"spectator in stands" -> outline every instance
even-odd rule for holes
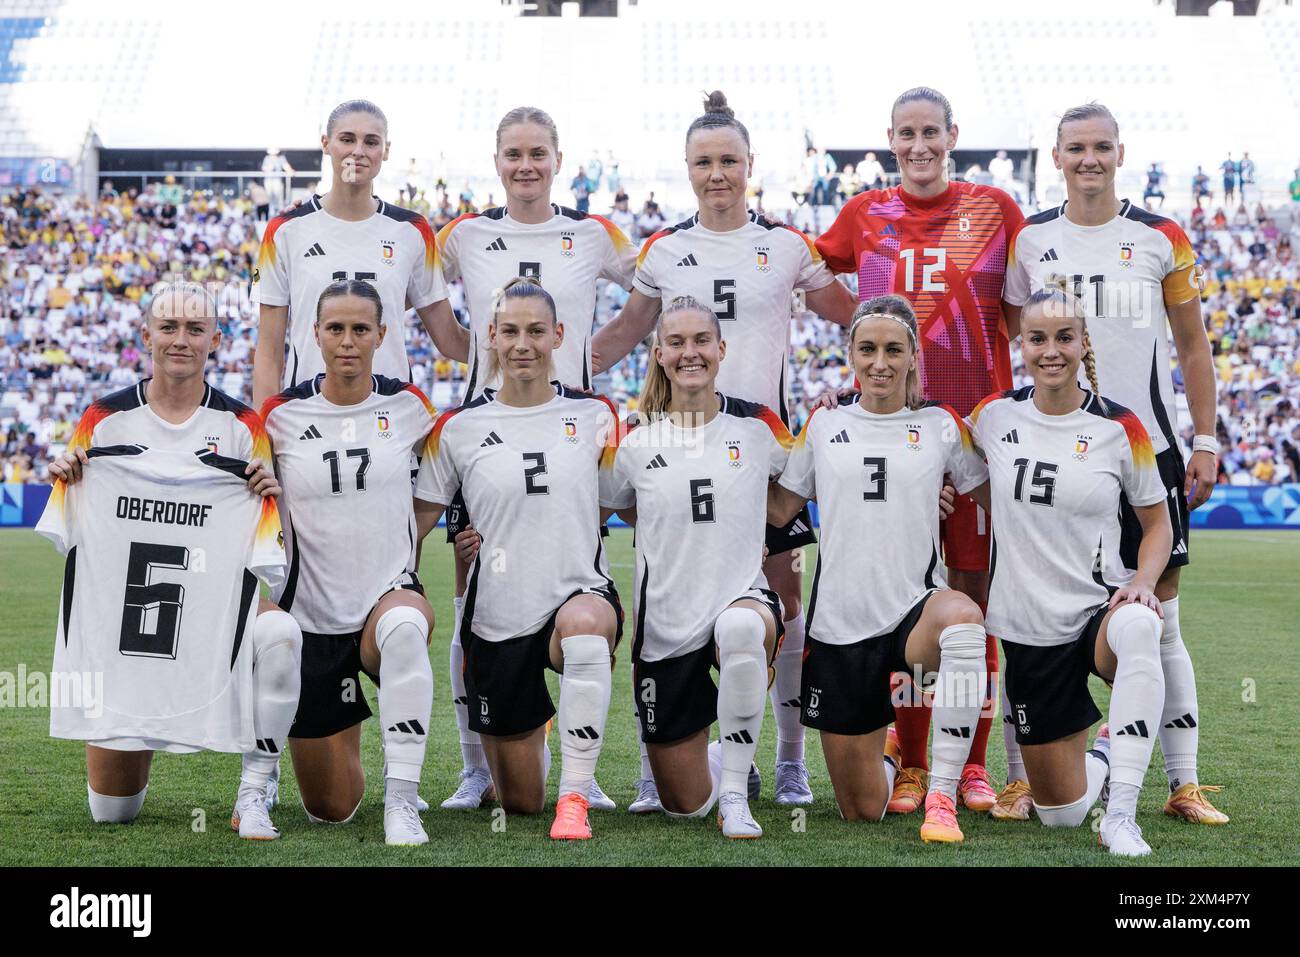
[[[636,239],[636,216],[629,209],[629,197],[626,193],[618,192],[615,197],[614,205],[608,214],[607,218],[622,230],[629,238]]]
[[[636,226],[638,235],[634,237],[637,242],[642,241],[666,226],[666,220],[663,215],[658,204],[653,200],[653,193],[651,198],[647,200],[640,215],[637,219]]]
[[[1253,188],[1255,184],[1256,170],[1254,162],[1250,157],[1248,152],[1244,152],[1238,167],[1238,172],[1241,196],[1243,202],[1247,202],[1252,197],[1247,195],[1248,191],[1253,194]]]
[[[1153,198],[1159,198],[1158,208],[1162,208],[1166,195],[1162,188],[1164,174],[1159,164],[1153,162],[1149,167],[1146,173],[1146,183],[1143,194],[1144,205],[1149,209]]]
[[[994,158],[989,162],[988,169],[994,185],[1016,198],[1017,202],[1021,201],[1020,191],[1015,180],[1015,164],[1009,157],[1006,150],[998,150]]]
[[[1210,187],[1210,177],[1204,172],[1202,167],[1198,166],[1196,172],[1192,180],[1192,196],[1198,210],[1201,208],[1202,200],[1209,198],[1211,194]]]
[[[571,182],[571,186],[575,199],[575,208],[578,212],[585,213],[589,212],[589,199],[591,191],[590,183],[585,167],[580,166],[577,173]]]
[[[1235,194],[1240,172],[1238,163],[1233,160],[1230,152],[1225,160],[1220,166],[1222,176],[1224,200],[1225,204],[1231,203]]]
[[[874,152],[868,152],[857,168],[858,175],[863,185],[863,189],[877,189],[884,188],[885,182],[885,171]]]

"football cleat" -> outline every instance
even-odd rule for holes
[[[795,806],[811,805],[815,799],[809,785],[807,768],[803,761],[785,761],[776,763],[775,802],[780,805]]]
[[[589,807],[598,810],[615,810],[617,806],[616,802],[605,793],[600,787],[597,781],[593,778],[590,785],[587,798]]]
[[[1023,780],[1010,781],[996,799],[990,811],[991,818],[1003,821],[1028,821],[1032,812],[1033,802],[1032,795],[1028,782]]]
[[[1187,822],[1208,825],[1221,825],[1229,822],[1229,817],[1212,805],[1204,793],[1221,791],[1221,786],[1204,786],[1191,782],[1183,785],[1170,795],[1164,807],[1164,814],[1181,818]]]
[[[468,768],[462,770],[459,784],[455,792],[440,804],[442,809],[473,810],[482,806],[485,801],[490,799],[489,793],[492,789],[491,773],[485,768]]]
[[[395,797],[385,800],[384,819],[385,843],[391,846],[409,846],[426,844],[429,839],[422,826],[418,811],[414,803]]]
[[[897,774],[891,798],[887,806],[888,814],[909,814],[921,807],[925,799],[928,782],[928,771],[918,768],[900,768]]]
[[[628,806],[627,811],[634,814],[646,814],[664,811],[662,805],[656,783],[653,778],[643,778],[636,781],[637,797]]]
[[[725,837],[732,839],[752,839],[761,837],[763,832],[761,828],[752,816],[746,796],[736,792],[726,792],[719,797],[718,823]]]
[[[267,810],[264,791],[251,788],[244,788],[239,791],[231,819],[231,826],[242,838],[250,840],[274,840],[280,838],[280,833],[271,820]]]
[[[1108,814],[1103,817],[1098,835],[1098,843],[1109,850],[1110,854],[1125,857],[1138,857],[1151,855],[1152,851],[1144,839],[1140,828],[1131,816],[1115,814]]]
[[[992,787],[985,767],[974,764],[966,764],[960,778],[957,795],[959,803],[975,812],[988,812],[996,804],[997,794]]]
[[[955,805],[952,798],[940,791],[932,791],[927,794],[925,802],[925,819],[920,829],[920,835],[924,843],[961,843],[964,839],[964,835],[957,822]]]
[[[577,793],[567,793],[559,797],[556,807],[556,815],[550,831],[550,838],[554,840],[585,840],[592,838],[592,831],[588,819],[588,801]]]

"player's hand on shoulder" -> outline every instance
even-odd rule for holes
[[[473,526],[468,524],[455,538],[455,549],[458,560],[466,564],[473,562],[481,546],[482,538]]]
[[[300,198],[294,200],[291,204],[279,210],[276,215],[278,217],[283,217],[288,215],[303,204],[303,200]]]
[[[260,459],[254,459],[248,463],[245,470],[250,488],[254,493],[264,497],[273,497],[281,494],[281,488],[275,475]]]
[[[1117,590],[1112,596],[1109,604],[1112,609],[1128,603],[1138,603],[1155,611],[1158,616],[1163,619],[1163,610],[1160,602],[1156,597],[1152,589],[1137,582],[1133,582]]]
[[[50,475],[54,478],[60,479],[69,484],[74,484],[82,478],[82,467],[88,460],[85,450],[80,448],[67,450],[48,465]]]
[[[845,387],[838,389],[829,389],[820,396],[813,405],[810,411],[820,408],[832,409],[838,407],[842,400],[850,396],[854,395],[857,390],[851,387]]]
[[[955,499],[956,491],[954,486],[945,479],[944,485],[941,490],[939,502],[940,514],[940,519],[944,520],[954,512],[955,508]]]

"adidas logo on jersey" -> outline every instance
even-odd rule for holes
[[[1019,442],[1017,430],[1013,429],[1001,438],[1002,443],[1015,444],[1019,444]]]
[[[321,256],[325,255],[325,252],[319,243],[314,243],[304,255],[304,258],[308,258],[316,256]]]
[[[503,441],[494,431],[489,433],[487,437],[481,443],[480,447],[488,447],[503,444]]]
[[[734,743],[745,744],[750,744],[754,743],[752,736],[744,729],[725,736],[724,740]]]
[[[699,264],[694,254],[689,254],[675,264],[678,266],[698,266]]]
[[[879,236],[896,237],[898,234],[896,229],[892,223],[887,223],[879,232]]]
[[[489,251],[507,251],[506,243],[502,237],[497,237],[494,241],[486,246],[485,249]]]
[[[1047,262],[1058,261],[1059,257],[1054,248],[1049,248],[1040,258],[1039,262]]]
[[[661,454],[657,454],[646,467],[646,469],[658,469],[667,467],[668,464]]]
[[[1135,736],[1143,738],[1149,738],[1149,733],[1145,721],[1139,720],[1135,722],[1127,725],[1116,732],[1117,735],[1126,735]]]
[[[310,440],[324,438],[317,428],[313,423],[305,432],[299,436],[299,440]]]
[[[841,430],[840,432],[830,439],[830,443],[834,444],[839,443],[849,443],[850,441],[846,430]]]

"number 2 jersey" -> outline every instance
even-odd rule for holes
[[[1082,406],[1066,415],[1048,415],[1035,408],[1031,386],[988,396],[969,416],[971,432],[988,462],[993,533],[987,627],[990,634],[1015,643],[1040,646],[1067,644],[1078,637],[1091,614],[1118,588],[1131,582],[1133,573],[1124,569],[1119,553],[1121,492],[1135,508],[1161,503],[1165,496],[1147,431],[1134,413],[1106,399],[1104,411],[1096,396],[1086,391]]]
[[[612,509],[636,507],[636,654],[639,660],[655,661],[695,651],[712,640],[714,624],[724,609],[751,589],[768,587],[762,571],[768,482],[783,470],[793,438],[774,412],[764,406],[722,396],[720,413],[704,425],[684,429],[665,416],[628,432],[620,442],[612,471],[602,474],[602,505]]]
[[[988,478],[982,461],[962,420],[950,407],[934,404],[882,415],[865,411],[855,397],[833,409],[816,409],[799,434],[780,484],[798,495],[818,501],[821,537],[807,616],[808,635],[828,644],[846,645],[891,632],[920,598],[933,589],[946,587],[940,559],[939,499],[945,473],[951,473],[958,492],[965,494]]]
[[[284,555],[275,500],[251,493],[244,472],[247,462],[206,451],[149,449],[137,444],[90,448],[82,479],[73,485],[57,482],[36,531],[54,542],[66,558],[52,675],[51,734],[120,750],[217,751],[242,752],[254,749],[253,654],[252,630],[257,613],[258,575],[273,585],[283,574]]]
[[[461,626],[486,641],[500,641],[535,633],[568,598],[581,591],[613,589],[600,534],[599,470],[611,467],[618,441],[616,415],[607,398],[569,390],[554,381],[555,396],[539,406],[513,407],[497,401],[494,389],[439,418],[420,468],[415,495],[423,500],[449,506],[458,488],[482,540],[478,555],[469,569]]]
[[[425,396],[413,384],[373,375],[371,394],[355,405],[335,405],[321,393],[323,374],[268,399],[262,412],[275,452],[275,467],[282,488],[281,505],[289,563],[285,580],[272,599],[297,620],[305,632],[339,636],[360,631],[377,600],[415,571],[417,538],[412,489],[412,454],[422,451],[437,416]]]

